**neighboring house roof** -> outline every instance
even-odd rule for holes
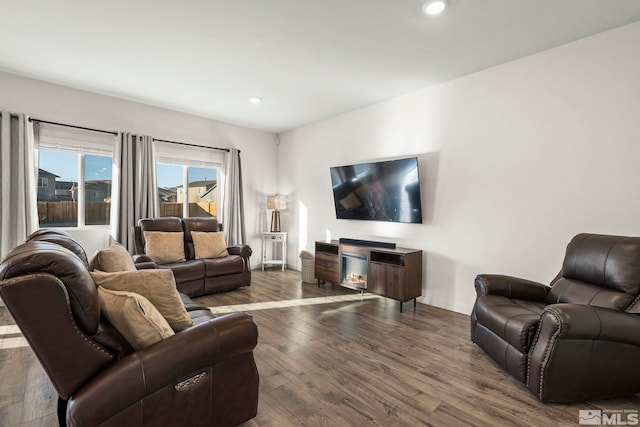
[[[54,187],[58,190],[70,190],[72,186],[77,186],[76,182],[72,181],[56,181],[56,186]]]
[[[203,198],[207,195],[212,192],[216,189],[217,189],[217,183],[215,183],[215,184],[207,189],[200,197]]]
[[[58,178],[59,178],[59,176],[47,171],[40,168],[38,170],[38,174],[39,176],[42,175],[52,176]]]
[[[176,195],[176,188],[158,188],[159,198],[164,201],[167,201],[171,199],[175,199]]]
[[[85,185],[88,190],[98,191],[102,191],[104,193],[110,192],[109,191],[111,187],[111,180],[95,180],[93,181],[87,181],[86,180]]]
[[[217,186],[217,181],[215,180],[200,180],[202,181],[197,181],[189,182],[188,186],[192,188],[197,187],[204,187],[206,186],[208,192],[212,187]],[[183,186],[184,185],[180,185],[175,188],[182,188]]]

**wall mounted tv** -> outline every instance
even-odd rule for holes
[[[416,157],[349,165],[330,168],[336,215],[337,219],[348,219],[382,221],[409,223],[422,223],[422,217],[418,161]]]

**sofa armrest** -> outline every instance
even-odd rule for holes
[[[242,258],[247,259],[252,255],[252,250],[250,246],[245,244],[241,244],[243,245],[238,245],[232,246],[227,248],[228,253],[232,255],[240,255]]]
[[[611,341],[640,346],[640,316],[613,309],[588,305],[568,304],[553,304],[546,307],[541,319],[546,318],[554,323],[557,337],[558,339],[591,340]]]
[[[134,264],[149,262],[154,262],[152,258],[145,254],[137,254],[132,256],[132,261],[133,259]]]
[[[134,264],[137,270],[150,269],[157,269],[158,267],[158,265],[154,262],[139,262]]]
[[[640,391],[640,371],[636,367],[640,349],[640,316],[613,309],[593,306],[573,304],[553,304],[546,307],[540,319],[538,329],[529,354],[527,378],[527,387],[543,402],[566,402],[603,399],[631,394]]]
[[[87,383],[70,398],[67,410],[67,419],[74,425],[97,425],[108,420],[115,415],[138,403],[143,399],[167,387],[172,389],[189,377],[203,372],[210,376],[211,372],[206,373],[209,367],[241,355],[252,352],[257,343],[258,331],[252,317],[245,313],[234,313],[218,317],[192,327],[130,355],[117,362]],[[104,396],[109,396],[106,402]]]
[[[137,254],[132,257],[135,266],[137,270],[148,269],[156,269],[158,268],[157,264],[151,258],[145,254]]]
[[[511,276],[499,275],[481,274],[476,277],[475,282],[475,288],[478,296],[485,295],[499,295],[511,298],[533,301],[544,302],[549,291],[550,287],[540,283]]]

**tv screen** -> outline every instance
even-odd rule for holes
[[[337,219],[350,219],[384,221],[407,223],[422,223],[422,218],[418,161],[416,157],[402,159],[365,163],[330,168],[336,215]]]

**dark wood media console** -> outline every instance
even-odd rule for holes
[[[317,279],[353,289],[377,294],[400,302],[400,309],[402,313],[403,303],[413,299],[415,307],[417,297],[421,296],[422,288],[422,250],[402,248],[391,249],[374,246],[341,243],[335,239],[329,242],[323,241],[315,241],[315,275]]]

